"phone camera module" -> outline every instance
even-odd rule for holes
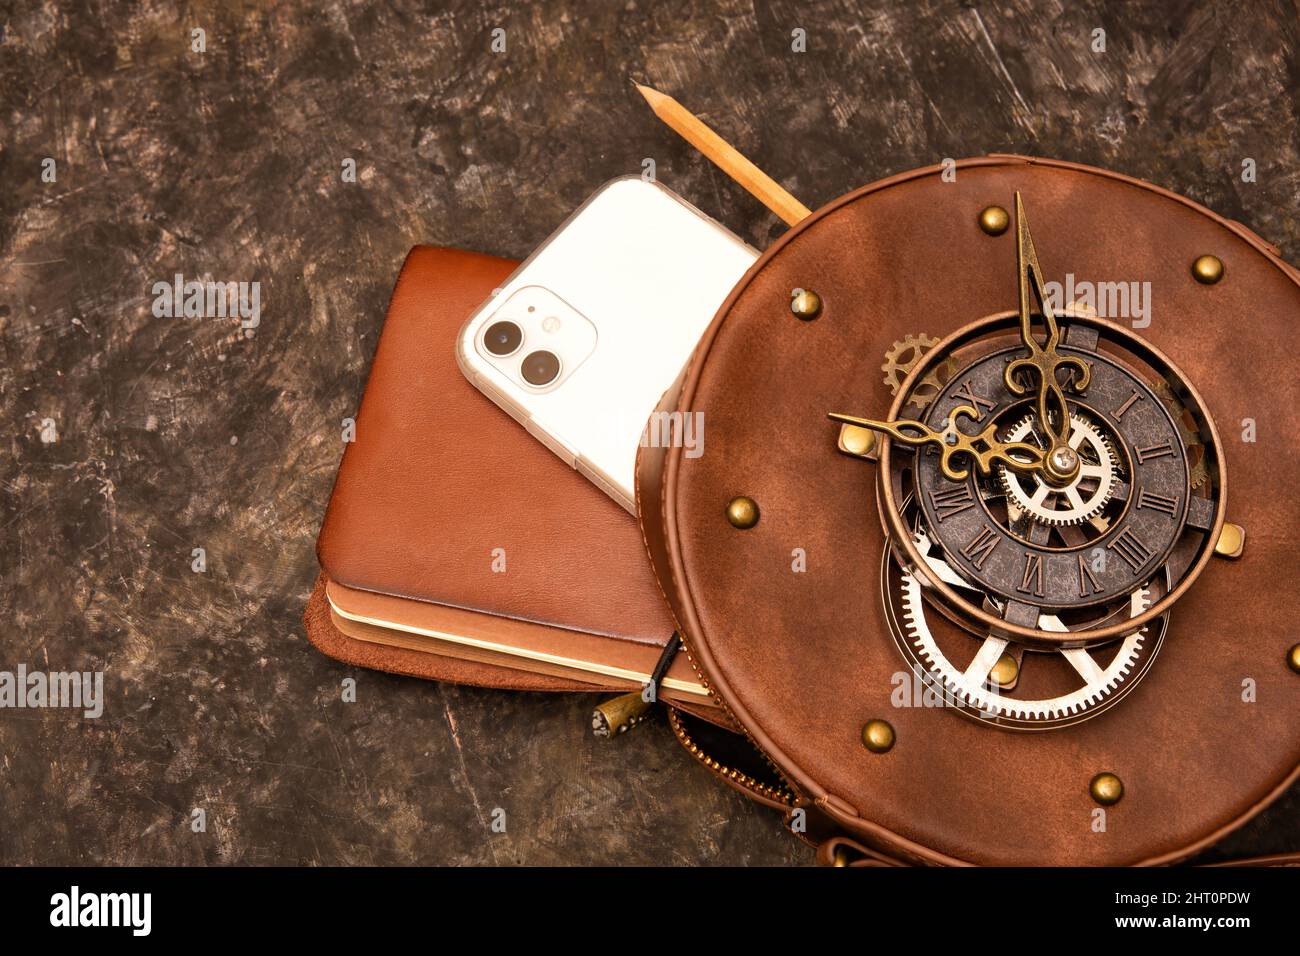
[[[495,356],[501,357],[510,355],[520,347],[523,337],[522,329],[515,323],[507,320],[493,323],[484,333],[483,342],[484,346],[488,352]]]
[[[543,387],[554,381],[560,374],[560,360],[554,353],[544,350],[538,350],[527,355],[523,360],[521,367],[521,375],[527,383],[535,387]]]

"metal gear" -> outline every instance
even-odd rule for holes
[[[885,374],[884,381],[893,395],[897,394],[904,380],[928,350],[936,346],[941,339],[921,333],[917,335],[908,334],[901,340],[896,341],[887,352],[881,368]],[[915,385],[910,396],[910,403],[924,411],[956,370],[956,360],[950,357],[937,365]]]
[[[1168,409],[1173,419],[1187,452],[1188,461],[1196,460],[1190,466],[1190,484],[1193,489],[1199,488],[1209,477],[1203,440],[1198,432],[1187,424],[1185,417],[1188,411],[1166,381],[1161,378],[1151,385],[1152,390]],[[1194,452],[1199,448],[1199,455]]]
[[[999,478],[1010,502],[1037,521],[1050,526],[1064,526],[1082,523],[1099,515],[1109,500],[1116,480],[1119,458],[1108,438],[1083,415],[1077,413],[1071,416],[1071,428],[1068,444],[1085,457],[1078,479],[1063,488],[1054,488],[1037,476],[1027,477],[1018,475],[1003,466],[999,466]],[[1007,433],[1006,440],[1020,442],[1036,438],[1034,416],[1030,415],[1020,421]],[[1095,482],[1095,488],[1085,494],[1079,488],[1085,483]]]
[[[1008,645],[1007,639],[988,636],[969,666],[963,671],[954,666],[938,646],[926,621],[924,600],[920,583],[912,573],[904,571],[901,576],[902,625],[907,640],[932,677],[956,700],[987,715],[1033,727],[1047,727],[1078,720],[1116,695],[1146,647],[1152,656],[1158,648],[1164,624],[1153,642],[1147,626],[1123,639],[1118,651],[1106,667],[1101,667],[1086,648],[1073,648],[1052,652],[1062,655],[1080,676],[1082,687],[1059,697],[1035,700],[1018,699],[997,693],[988,687],[988,674]],[[1150,605],[1150,590],[1144,587],[1130,595],[1130,614],[1135,617]],[[1039,628],[1064,632],[1068,629],[1053,615],[1041,614]]]

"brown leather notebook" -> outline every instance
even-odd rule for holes
[[[347,445],[317,546],[323,579],[308,609],[308,634],[321,650],[343,659],[396,672],[510,688],[621,691],[645,685],[675,628],[647,560],[636,520],[554,455],[465,380],[455,361],[454,341],[465,320],[517,266],[510,260],[450,249],[417,246],[409,255],[398,278],[356,421],[355,440]],[[677,656],[660,686],[664,699],[707,705],[710,699],[683,655]]]

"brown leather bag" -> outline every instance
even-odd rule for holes
[[[960,163],[950,183],[938,166],[898,175],[843,196],[798,225],[771,247],[720,309],[667,409],[704,414],[708,453],[687,459],[678,448],[641,451],[637,501],[648,551],[693,663],[717,700],[777,771],[789,800],[786,820],[822,846],[822,861],[939,864],[1154,864],[1178,861],[1214,843],[1270,804],[1300,774],[1300,676],[1287,667],[1288,646],[1296,642],[1294,580],[1300,569],[1300,498],[1289,491],[1300,466],[1300,381],[1285,343],[1300,315],[1300,275],[1250,231],[1172,193],[1117,174],[1061,162],[997,155]],[[838,452],[830,410],[883,417],[893,398],[881,372],[882,358],[910,335],[942,336],[971,321],[1016,307],[1015,230],[994,237],[979,228],[980,211],[995,203],[1008,208],[1017,189],[1033,209],[1034,238],[1049,275],[1150,280],[1157,293],[1152,324],[1139,333],[1171,356],[1197,385],[1227,441],[1228,517],[1249,535],[1241,561],[1214,561],[1173,609],[1168,637],[1140,687],[1094,719],[1051,731],[1020,733],[978,724],[939,707],[893,706],[898,674],[909,672],[883,618],[882,535],[872,464]],[[1104,770],[1123,779],[1124,798],[1098,816],[1089,781]],[[861,742],[865,722],[886,719],[896,733],[893,748],[874,753]],[[1213,285],[1194,281],[1189,264],[1207,252],[1226,263],[1226,278]],[[728,504],[739,495],[757,502],[758,524],[742,531],[727,521]],[[817,291],[823,310],[812,322],[791,314],[792,289]],[[1237,440],[1246,418],[1255,419],[1259,442]]]

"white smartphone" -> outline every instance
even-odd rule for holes
[[[634,515],[634,477],[637,448],[648,420],[664,392],[676,379],[716,311],[759,253],[664,186],[631,176],[614,180],[597,191],[550,236],[469,319],[458,339],[457,358],[467,378],[530,432]]]

